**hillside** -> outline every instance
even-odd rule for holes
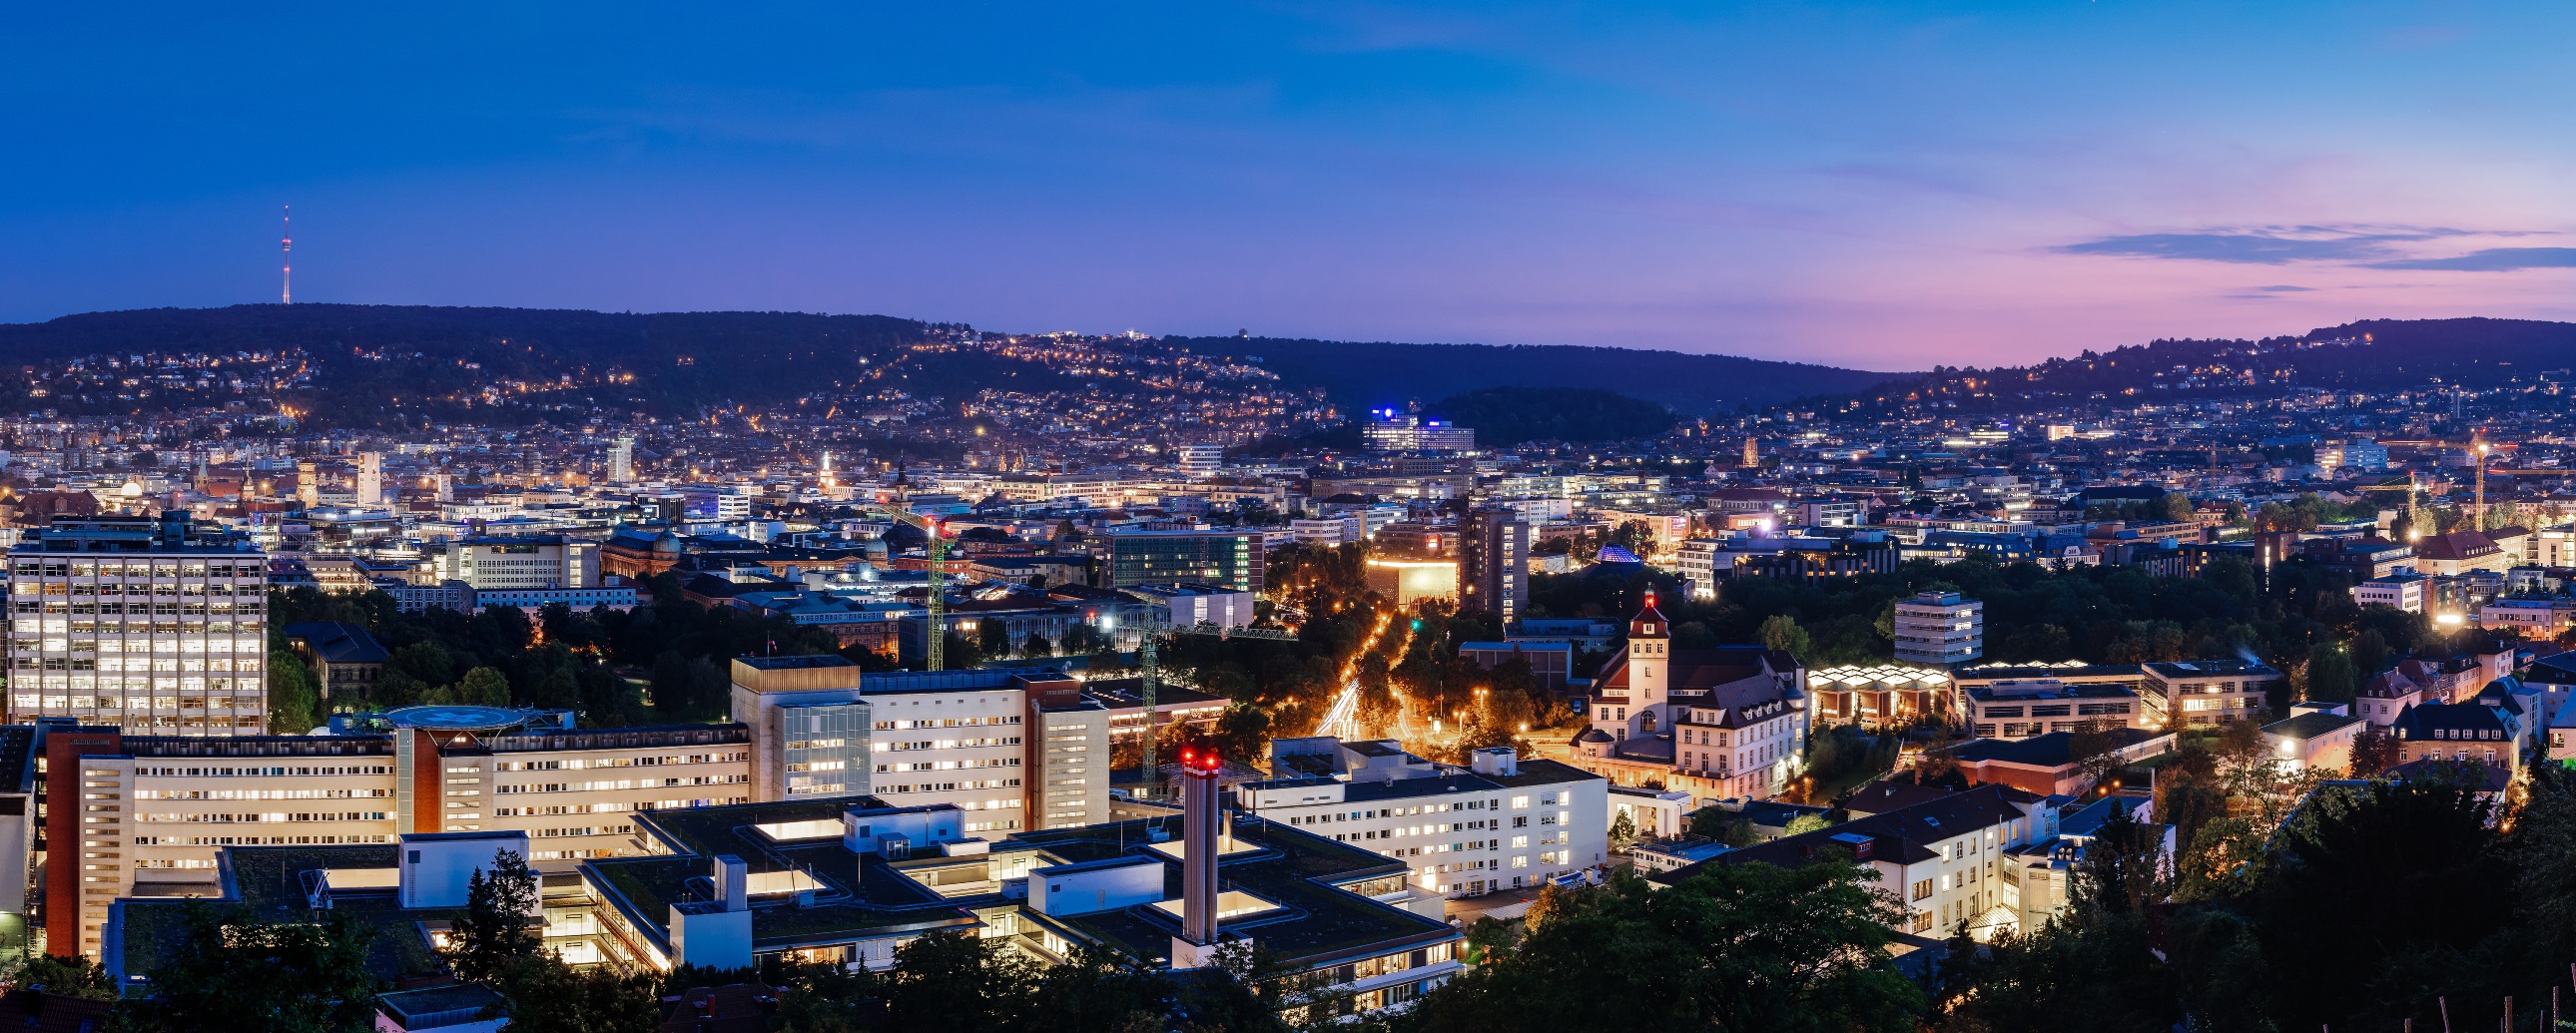
[[[1893,379],[1861,394],[1863,402],[1898,407],[1913,401],[1945,401],[1963,409],[2009,410],[2023,405],[2088,400],[2268,393],[2290,388],[2397,390],[2433,382],[2487,388],[2532,384],[2545,377],[2565,382],[2576,367],[2576,323],[2480,318],[2429,320],[2367,320],[2311,330],[2304,335],[2253,340],[2169,339],[2017,367],[1937,368],[1931,373]]]
[[[1581,443],[1651,438],[1673,427],[1675,416],[1663,406],[1600,389],[1497,387],[1452,396],[1427,407],[1426,412],[1476,430],[1479,443],[1499,447],[1534,441]]]
[[[1811,396],[1851,394],[1900,375],[1730,356],[1596,347],[1375,343],[1253,337],[1166,337],[1163,341],[1205,353],[1255,357],[1292,384],[1320,386],[1347,410],[1356,411],[1418,399],[1425,402],[1494,387],[1597,388],[1660,404],[1679,413],[1696,415]]]
[[[293,387],[278,395],[171,388],[97,396],[51,393],[39,404],[69,413],[132,413],[273,397],[319,425],[364,425],[423,420],[513,421],[600,407],[685,416],[715,406],[774,404],[833,387],[899,387],[920,398],[965,399],[988,387],[1025,393],[1086,388],[1085,374],[975,346],[918,350],[911,346],[967,328],[884,316],[768,312],[614,313],[574,310],[264,303],[213,309],[158,309],[82,314],[34,324],[0,324],[0,361],[29,365],[93,355],[299,352],[310,361]],[[1687,414],[1859,390],[1886,378],[1883,374],[1730,357],[1583,347],[1507,347],[1165,337],[1119,347],[1257,357],[1290,388],[1321,388],[1349,411],[1409,399],[1439,399],[1496,387],[1585,387],[1616,391]],[[0,407],[31,402],[26,385],[0,383]]]

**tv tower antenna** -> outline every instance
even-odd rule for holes
[[[282,206],[282,224],[284,233],[281,240],[281,303],[291,305],[291,206]]]

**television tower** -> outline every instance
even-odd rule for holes
[[[281,303],[291,305],[291,206],[282,206],[282,224],[284,232],[281,241]]]

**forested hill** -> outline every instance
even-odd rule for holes
[[[275,399],[326,425],[370,425],[389,417],[488,420],[547,410],[584,411],[593,405],[681,415],[712,406],[771,404],[835,387],[898,387],[922,398],[964,399],[987,387],[1026,392],[1083,387],[1084,373],[975,347],[915,349],[911,345],[969,328],[884,316],[761,312],[615,313],[575,310],[311,304],[95,312],[31,324],[0,324],[0,363],[31,365],[89,356],[299,352],[311,363],[295,389]],[[1497,387],[1602,388],[1691,414],[1861,390],[1889,375],[1733,357],[1586,347],[1508,347],[1175,337],[1122,343],[1118,346],[1258,357],[1289,386],[1322,388],[1348,411],[1413,399],[1434,400]],[[41,406],[71,412],[124,413],[226,401],[185,390],[161,389],[101,397],[51,392]],[[0,407],[25,407],[29,385],[0,380]],[[496,388],[523,400],[496,409],[470,400]]]
[[[1347,409],[1356,411],[1416,399],[1429,401],[1494,387],[1597,388],[1660,404],[1680,413],[1697,414],[1783,402],[1811,395],[1848,395],[1901,375],[1727,356],[1580,346],[1509,346],[1331,341],[1258,337],[1167,337],[1162,340],[1208,354],[1253,356],[1292,384],[1320,386]]]
[[[781,313],[613,313],[577,310],[316,304],[264,304],[205,309],[156,309],[82,314],[34,324],[0,324],[0,363],[29,364],[94,355],[296,352],[309,356],[309,376],[279,398],[326,425],[371,425],[396,409],[425,416],[492,419],[503,414],[487,406],[478,412],[463,401],[489,389],[525,390],[570,402],[685,414],[701,406],[774,401],[859,377],[865,359],[879,362],[930,332],[923,322],[882,316]],[[167,408],[188,404],[184,392],[162,391],[156,399]],[[56,396],[45,403],[78,411],[74,400]]]
[[[2576,323],[2483,318],[2368,320],[2312,330],[2303,335],[2259,339],[2168,339],[2016,367],[1936,368],[1932,373],[1893,379],[1861,394],[1863,402],[1898,405],[1913,401],[1949,402],[1962,409],[2010,410],[2027,404],[2052,404],[2093,398],[2122,399],[2277,392],[2296,387],[2390,391],[2439,382],[2478,388],[2534,384],[2544,378],[2565,382],[2576,368]]]

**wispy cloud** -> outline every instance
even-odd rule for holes
[[[2316,290],[2316,288],[2292,285],[2270,285],[2256,288],[2257,291],[2272,293],[2307,292]]]
[[[2463,235],[2471,232],[2444,228],[2294,226],[2221,228],[2192,231],[2110,236],[2055,247],[2060,253],[2280,265],[2302,262],[2353,262],[2391,258],[2399,253],[2392,245]]]
[[[2452,257],[2401,259],[2364,263],[2367,267],[2379,269],[2496,272],[2536,269],[2576,268],[2576,247],[2517,247],[2484,249]]]

